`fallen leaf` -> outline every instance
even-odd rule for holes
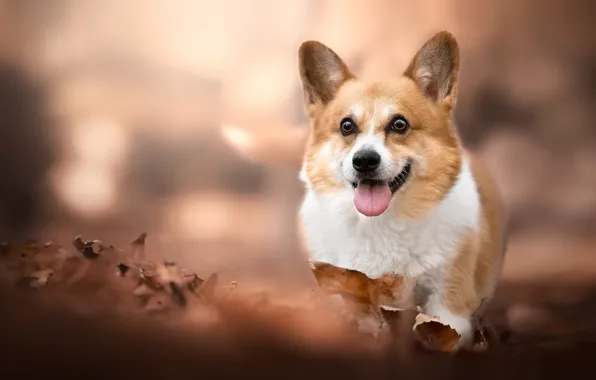
[[[438,319],[421,313],[419,313],[416,318],[413,330],[418,338],[425,348],[435,351],[448,352],[456,352],[459,348],[460,335],[452,328]]]
[[[201,297],[205,297],[207,299],[212,299],[215,295],[215,291],[218,281],[218,273],[214,273],[199,287],[198,292]]]
[[[156,291],[158,291],[163,289],[163,285],[161,282],[159,278],[155,273],[151,273],[147,271],[143,270],[141,270],[139,280],[140,284],[144,284],[148,286],[150,288]]]
[[[193,273],[188,275],[183,275],[182,279],[183,283],[189,290],[193,291],[193,292],[205,282],[205,280],[201,279],[198,275]]]
[[[134,240],[130,243],[131,249],[132,247],[132,255],[133,259],[137,260],[141,260],[145,258],[145,245],[147,234],[146,232],[143,232]]]
[[[175,263],[166,261],[162,265],[158,267],[157,272],[158,275],[162,284],[167,284],[167,290],[170,294],[175,304],[184,307],[187,303],[186,297],[183,291],[184,287],[185,288],[183,279],[182,278],[182,272]]]
[[[335,266],[324,262],[315,261],[308,263],[321,289],[328,295],[341,295],[341,302],[334,302],[340,306],[340,318],[356,328],[361,333],[371,335],[376,339],[389,337],[390,325],[386,320],[382,311],[382,307],[393,309],[406,309],[414,305],[413,294],[416,280],[397,275],[387,274],[375,279],[370,278],[361,272]]]
[[[101,243],[101,242],[97,240],[84,242],[80,236],[76,236],[73,242],[73,246],[86,258],[91,260],[96,259],[100,256],[100,254],[105,248]]]
[[[187,304],[187,300],[182,288],[181,288],[180,284],[174,282],[170,282],[169,284],[169,288],[173,301],[178,305],[184,308]]]
[[[166,283],[173,282],[181,284],[182,282],[182,274],[180,270],[176,264],[172,262],[166,262],[158,266],[156,271],[158,276],[159,276],[162,283]]]
[[[386,274],[377,279],[372,279],[361,272],[344,268],[338,267],[328,263],[318,261],[310,262],[310,266],[321,289],[329,294],[337,294],[348,295],[355,298],[360,302],[372,304],[377,307],[384,306],[388,306],[398,308],[407,308],[411,306],[413,292],[415,281],[398,275]]]

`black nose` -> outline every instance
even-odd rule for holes
[[[353,165],[354,169],[361,173],[369,173],[375,170],[379,167],[381,161],[381,157],[376,151],[372,150],[361,150],[354,154],[353,159]]]

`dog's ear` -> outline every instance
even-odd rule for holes
[[[457,86],[459,66],[459,47],[455,37],[449,32],[443,31],[436,34],[431,38],[420,48],[404,73],[404,75],[414,80],[427,98],[439,103],[449,110],[453,109],[456,103],[457,93]]]
[[[321,104],[326,104],[333,99],[340,87],[348,80],[354,77],[347,66],[335,52],[320,42],[314,41],[306,41],[300,46],[299,53],[299,69],[307,108]]]

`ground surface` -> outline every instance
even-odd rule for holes
[[[358,346],[358,341],[348,341],[342,346],[304,344],[291,337],[305,327],[281,312],[276,320],[255,318],[251,313],[238,310],[225,316],[228,328],[224,331],[216,328],[196,330],[159,322],[126,318],[113,314],[115,295],[83,281],[70,288],[87,305],[74,311],[44,295],[58,288],[47,287],[39,290],[25,290],[3,285],[0,289],[2,303],[0,325],[0,362],[7,379],[26,378],[43,378],[71,374],[93,378],[125,378],[168,379],[189,377],[210,379],[229,378],[285,378],[289,379],[320,378],[374,379],[399,377],[408,379],[471,378],[493,379],[512,378],[534,379],[575,377],[590,378],[596,371],[596,288],[586,281],[566,281],[550,276],[531,276],[523,283],[521,276],[505,275],[489,312],[489,319],[495,327],[501,343],[492,345],[487,353],[453,355],[430,353],[412,346],[406,351],[398,344],[381,351],[352,350],[351,345]],[[567,271],[567,276],[574,273],[589,273],[591,261],[584,261],[582,271]],[[263,265],[261,276],[277,268]],[[290,266],[277,266],[278,272],[290,270]],[[524,265],[523,260],[512,261],[517,268]],[[110,265],[107,269],[114,279],[114,269]],[[282,327],[282,335],[273,326]],[[309,322],[316,326],[319,322],[315,319]]]
[[[55,311],[51,312],[32,309],[21,298],[18,304],[5,297],[0,335],[3,372],[11,379],[32,376],[46,378],[53,375],[82,374],[90,378],[171,378],[198,377],[210,379],[239,377],[281,377],[291,379],[316,378],[446,378],[481,378],[485,379],[518,378],[530,379],[575,377],[588,378],[596,371],[596,322],[596,291],[587,289],[565,289],[531,285],[504,286],[497,299],[491,315],[500,326],[512,304],[530,305],[536,308],[533,313],[526,310],[526,315],[517,317],[522,325],[532,319],[540,326],[537,331],[510,333],[501,347],[493,347],[485,355],[464,354],[454,357],[417,351],[400,360],[400,353],[392,350],[382,355],[316,352],[278,340],[248,323],[234,331],[233,340],[223,344],[218,334],[184,334],[166,331],[155,326],[132,325],[114,321],[110,318],[76,316]],[[569,305],[557,300],[564,293],[577,295],[575,304]]]

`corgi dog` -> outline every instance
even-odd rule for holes
[[[460,347],[470,347],[480,314],[493,295],[502,267],[506,245],[505,211],[495,184],[478,159],[463,147],[453,121],[453,113],[457,98],[459,66],[459,47],[455,37],[448,31],[436,33],[424,43],[401,74],[383,81],[371,82],[357,78],[334,51],[318,41],[306,41],[299,47],[299,68],[307,113],[311,124],[304,149],[300,178],[305,184],[306,192],[299,213],[300,231],[311,259],[362,272],[372,279],[391,273],[409,276],[416,279],[416,300],[425,314],[436,317],[456,330],[460,336]]]

